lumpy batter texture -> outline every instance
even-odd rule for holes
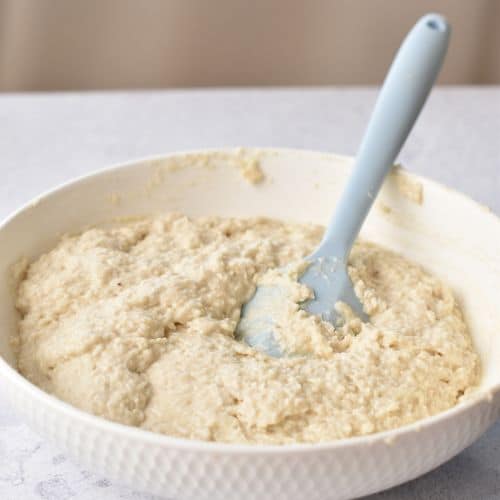
[[[276,360],[235,340],[234,333],[242,306],[252,295],[259,280],[273,279],[273,268],[291,264],[295,269],[321,238],[322,227],[292,224],[263,218],[239,219],[211,217],[192,219],[177,213],[87,230],[76,236],[64,236],[55,248],[30,265],[18,288],[17,305],[20,312],[18,364],[20,372],[42,389],[82,409],[111,420],[178,437],[228,442],[251,443],[317,442],[349,437],[395,428],[452,407],[479,382],[479,362],[459,308],[450,290],[422,268],[375,244],[357,243],[350,257],[350,276],[370,318],[369,324],[352,317],[337,329],[300,309],[297,303],[310,293],[297,286],[283,319],[280,339],[292,355]]]

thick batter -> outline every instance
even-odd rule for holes
[[[352,317],[338,330],[301,310],[296,303],[309,294],[299,286],[291,296],[280,340],[293,355],[280,359],[270,358],[233,339],[242,304],[252,296],[258,279],[270,279],[269,269],[298,262],[317,245],[323,229],[319,227],[292,224],[261,218],[242,220],[211,217],[192,219],[176,213],[161,217],[137,220],[107,228],[90,229],[76,236],[65,236],[55,248],[30,265],[18,289],[17,305],[22,317],[19,327],[18,369],[36,385],[79,408],[115,421],[179,437],[241,443],[278,443],[327,441],[395,428],[452,407],[479,382],[480,365],[459,308],[450,290],[416,264],[373,244],[357,243],[350,257],[350,272],[357,292],[372,320],[367,325]]]

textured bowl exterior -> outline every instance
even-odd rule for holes
[[[441,415],[435,422],[410,426],[396,437],[373,436],[368,438],[358,438],[329,445],[286,447],[240,447],[208,443],[186,442],[106,422],[92,416],[78,417],[78,411],[71,408],[57,408],[44,398],[34,397],[31,391],[20,390],[19,384],[8,384],[10,399],[32,428],[66,451],[71,457],[95,471],[99,471],[131,487],[174,499],[257,499],[294,500],[349,499],[375,492],[414,478],[432,469],[457,454],[481,435],[499,416],[499,401],[481,401],[466,407],[458,408],[454,415]]]
[[[444,413],[409,426],[384,433],[317,445],[271,446],[228,445],[176,439],[113,423],[85,413],[44,393],[21,376],[6,362],[0,358],[0,375],[5,381],[7,394],[20,415],[41,435],[50,440],[77,461],[126,485],[172,499],[265,499],[280,500],[349,499],[379,491],[416,477],[434,468],[458,453],[470,444],[498,418],[500,413],[500,399],[497,381],[475,398]],[[23,237],[24,230],[32,224],[29,213],[20,212],[11,219],[13,233],[7,233],[6,238]],[[76,205],[85,203],[85,185],[93,182],[87,178],[62,189]],[[122,170],[116,169],[103,178],[109,184],[120,177]],[[4,340],[11,332],[1,331],[0,347],[5,358],[9,362]],[[0,325],[4,331],[14,323],[12,318]],[[82,186],[82,201],[73,195]],[[60,210],[56,203],[53,214]],[[51,218],[50,210],[43,216]],[[61,218],[78,215],[64,214]],[[304,161],[302,151],[299,163]]]

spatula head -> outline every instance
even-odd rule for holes
[[[332,257],[320,257],[310,261],[309,265],[303,274],[299,277],[299,282],[305,285],[313,291],[314,297],[301,304],[302,308],[311,314],[317,315],[335,326],[342,325],[343,319],[335,308],[336,302],[345,302],[362,321],[368,321],[368,317],[363,310],[363,306],[354,291],[354,287],[348,274],[345,261]],[[236,337],[251,346],[274,357],[280,357],[286,354],[285,350],[280,345],[275,334],[275,326],[274,315],[286,307],[287,297],[285,289],[279,285],[266,285],[257,287],[255,294],[243,307],[240,321],[237,327]]]

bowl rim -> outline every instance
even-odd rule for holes
[[[369,446],[380,443],[390,446],[403,436],[411,433],[420,432],[463,414],[482,403],[492,404],[495,396],[500,393],[500,380],[491,386],[473,393],[469,398],[446,410],[439,413],[400,427],[376,433],[316,443],[266,444],[252,444],[216,442],[170,436],[112,421],[84,411],[44,391],[23,376],[0,355],[0,374],[7,385],[15,385],[31,398],[46,405],[70,418],[79,420],[82,425],[89,425],[105,432],[157,446],[215,454],[250,455],[261,454],[280,455],[292,453],[308,453],[322,451],[334,451],[361,446]],[[95,169],[83,175],[67,180],[43,192],[23,204],[0,221],[0,231],[22,214],[44,199],[69,189],[92,178],[135,167],[140,164],[162,160],[172,157],[220,153],[235,154],[239,151],[262,153],[321,155],[326,155],[330,158],[351,161],[353,156],[296,148],[242,147],[221,147],[178,151],[141,157],[123,162],[114,163],[106,167]],[[404,173],[415,179],[447,191],[472,207],[480,209],[500,227],[500,217],[487,207],[461,192],[426,177],[409,172],[403,166]]]

